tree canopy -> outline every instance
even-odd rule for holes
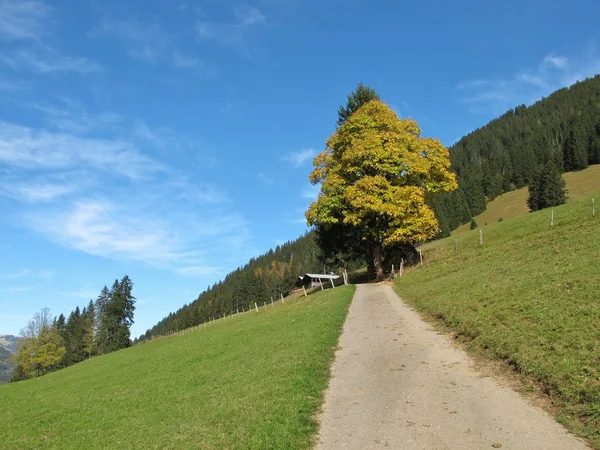
[[[361,107],[344,122],[328,140],[325,151],[315,157],[313,171],[310,176],[311,183],[322,185],[318,200],[312,203],[306,214],[307,222],[318,229],[331,227],[341,223],[351,226],[363,242],[367,242],[372,250],[378,277],[382,274],[382,248],[390,246],[426,240],[436,235],[439,229],[433,209],[426,203],[437,194],[451,191],[457,188],[455,177],[449,170],[450,164],[448,150],[437,140],[420,136],[420,130],[414,119],[402,120],[384,103],[378,100],[372,100]]]

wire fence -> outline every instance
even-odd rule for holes
[[[270,301],[263,300],[262,303],[258,301],[246,305],[242,305],[231,311],[217,314],[208,320],[197,325],[180,330],[174,330],[161,334],[153,335],[146,339],[138,341],[135,345],[139,345],[145,343],[158,339],[174,336],[181,336],[220,324],[226,322],[231,321],[246,315],[251,315],[263,312],[292,303],[319,291],[337,288],[349,284],[349,277],[345,270],[337,279],[327,282],[323,280],[318,286],[307,288],[304,286],[290,292],[290,295],[286,296],[281,293],[277,296],[271,296]]]

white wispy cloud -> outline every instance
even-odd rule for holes
[[[42,2],[30,0],[0,0],[0,40],[10,41],[23,40],[35,40],[41,38],[45,33],[45,24],[49,20],[51,12],[50,8]]]
[[[5,52],[0,57],[1,62],[15,70],[24,70],[40,74],[49,74],[65,72],[73,72],[85,75],[94,72],[102,71],[102,67],[97,63],[85,57],[73,57],[64,55],[53,48],[48,46],[38,46],[25,49]]]
[[[564,69],[568,67],[568,58],[564,57],[560,57],[552,55],[548,55],[544,58],[544,62],[555,67],[560,69]]]
[[[302,198],[311,200],[316,200],[320,191],[321,187],[320,185],[315,185],[309,184],[305,186],[304,186],[301,191],[301,196]]]
[[[569,86],[577,82],[600,73],[600,56],[594,47],[590,47],[580,56],[567,56],[552,54],[548,54],[534,67],[521,70],[508,77],[501,77],[486,79],[465,80],[457,85],[457,89],[463,98],[470,106],[470,110],[475,113],[488,113],[499,114],[519,104],[530,104],[560,88]]]
[[[72,207],[40,210],[27,214],[28,225],[51,240],[86,253],[107,258],[139,261],[159,267],[172,269],[176,272],[188,276],[203,276],[215,274],[221,271],[219,267],[208,263],[209,253],[220,248],[226,251],[232,250],[232,246],[243,245],[248,233],[245,221],[235,214],[223,212],[205,218],[201,223],[196,216],[172,211],[170,217],[162,218],[132,204],[118,204],[108,199],[89,199],[77,201]]]
[[[5,273],[0,273],[0,280],[11,280],[21,278],[28,276],[31,272],[31,271],[26,269],[22,269],[15,272]]]
[[[261,172],[257,175],[257,179],[267,186],[271,186],[275,184],[275,180],[273,177]]]
[[[88,300],[98,298],[99,292],[92,289],[82,288],[74,291],[65,291],[57,292],[57,294],[63,296],[76,298],[84,300]]]
[[[63,101],[58,105],[40,104],[29,105],[42,113],[53,130],[0,122],[0,166],[5,180],[0,187],[0,195],[14,201],[10,209],[11,220],[61,245],[103,258],[138,261],[191,277],[223,275],[221,256],[214,261],[214,253],[235,259],[241,252],[246,256],[251,235],[245,220],[235,212],[226,191],[210,181],[188,176],[188,172],[158,161],[152,154],[168,148],[172,154],[190,146],[198,150],[198,142],[184,143],[167,130],[158,130],[141,122],[107,114],[93,113],[75,102]],[[100,130],[103,138],[91,137]]]
[[[197,58],[193,56],[187,55],[176,50],[173,54],[173,63],[175,67],[184,68],[188,68],[201,66],[202,62]]]
[[[127,50],[129,55],[134,58],[149,61],[156,61],[159,57],[163,57],[168,50],[171,44],[172,37],[164,31],[158,23],[143,23],[137,19],[123,20],[115,20],[105,17],[91,33],[92,37],[104,35],[123,40],[127,43]]]
[[[312,159],[316,156],[317,152],[315,149],[309,148],[298,151],[294,152],[288,152],[280,158],[282,160],[291,163],[295,168],[299,167],[308,161],[312,161]]]
[[[0,79],[0,91],[19,91],[26,90],[30,88],[30,84],[20,81],[9,81]]]
[[[159,22],[143,22],[136,18],[125,20],[117,20],[106,17],[89,33],[92,38],[107,37],[118,39],[125,43],[128,55],[135,59],[153,63],[163,61],[167,62],[176,68],[187,69],[197,69],[209,76],[214,76],[214,70],[195,56],[187,53],[179,48],[177,35],[167,32]]]
[[[230,23],[224,22],[214,22],[203,20],[196,21],[195,28],[196,34],[199,39],[208,40],[215,40],[223,44],[232,45],[245,55],[249,55],[248,47],[246,42],[251,31],[257,28],[266,26],[268,22],[266,15],[255,6],[245,5],[237,5],[233,10],[233,19]]]
[[[15,198],[24,200],[28,202],[46,202],[55,200],[74,191],[72,186],[45,183],[47,184],[33,184],[27,183],[19,185],[11,185],[9,184],[0,189],[5,194]]]
[[[34,129],[5,122],[0,122],[0,163],[23,168],[50,168],[89,167],[135,179],[163,169],[162,165],[150,159],[140,152],[132,143],[119,140],[110,140],[83,138],[71,134]]]
[[[12,280],[19,279],[27,277],[36,277],[41,278],[46,280],[52,278],[56,272],[47,270],[35,271],[27,269],[22,269],[14,272],[4,273],[0,273],[0,280]]]
[[[65,55],[50,45],[44,43],[50,34],[49,25],[53,22],[52,9],[43,2],[32,0],[0,0],[0,41],[20,44],[16,47],[5,47],[0,54],[0,62],[14,70],[21,71],[28,71],[39,74],[47,74],[71,72],[86,74],[102,70],[100,65],[86,57]]]
[[[117,114],[112,112],[103,112],[92,114],[78,102],[68,98],[62,97],[58,105],[38,102],[33,103],[29,105],[34,109],[44,114],[44,120],[50,125],[59,130],[79,134],[84,134],[90,131],[104,130],[117,127],[121,124],[123,118]]]
[[[12,286],[10,287],[0,288],[0,292],[8,293],[8,294],[24,292],[31,290],[35,288],[35,286]]]

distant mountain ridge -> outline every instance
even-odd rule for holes
[[[20,338],[18,336],[10,335],[0,335],[0,347],[3,348],[9,352],[14,352],[16,344]]]
[[[9,382],[12,376],[14,368],[11,362],[11,356],[15,349],[17,343],[21,338],[17,336],[11,335],[0,335],[0,384]]]

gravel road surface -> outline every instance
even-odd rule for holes
[[[358,285],[339,344],[332,370],[332,376],[326,396],[316,449],[493,449],[588,449],[584,443],[570,434],[547,413],[528,403],[515,391],[480,373],[474,368],[472,360],[446,336],[437,333],[398,297],[389,285]]]

